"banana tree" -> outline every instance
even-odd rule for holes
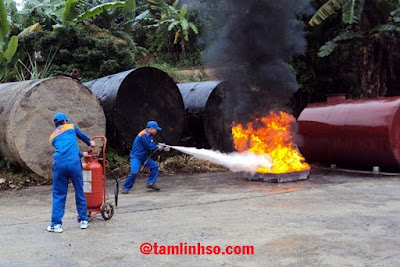
[[[89,17],[93,18],[91,22],[102,28],[105,28],[116,31],[122,31],[127,32],[136,30],[140,23],[145,20],[148,20],[149,10],[145,9],[136,6],[136,0],[125,0],[124,5],[115,4],[116,5],[107,6],[111,3],[105,3],[93,6],[89,12],[83,13],[76,18],[76,22],[80,21]],[[103,7],[103,10],[99,9],[99,7]],[[135,15],[138,11],[139,15]],[[94,12],[98,15],[92,13]]]
[[[320,25],[324,21],[337,12],[338,10],[343,9],[343,22],[349,24],[359,23],[358,22],[364,7],[364,0],[329,0],[315,13],[309,22],[310,25],[313,26]]]
[[[342,12],[342,20],[344,24],[343,28],[333,39],[322,46],[318,54],[321,57],[327,56],[333,52],[338,45],[338,43],[358,38],[363,38],[369,34],[391,31],[399,32],[400,30],[398,23],[400,20],[400,1],[380,0],[375,1],[361,0],[329,0],[317,11],[309,21],[309,25],[313,26],[317,26],[323,23],[327,19],[338,12],[340,9]],[[365,7],[369,5],[375,11],[380,12],[379,21],[387,21],[388,23],[371,22],[370,20],[364,23],[360,20],[363,15],[367,21]],[[374,27],[365,27],[364,24],[368,25],[374,25]]]
[[[343,26],[332,40],[325,43],[320,49],[318,56],[323,57],[330,55],[336,48],[343,44],[353,43],[353,47],[357,45],[359,48],[359,65],[358,69],[360,73],[361,86],[364,91],[363,95],[367,97],[387,95],[387,81],[394,77],[393,68],[394,57],[400,55],[400,49],[398,48],[400,44],[400,2],[397,0],[329,0],[316,12],[309,22],[309,25],[316,26],[320,25],[337,12],[341,11]],[[327,24],[323,27],[330,27]]]
[[[8,74],[8,70],[10,66],[13,62],[18,48],[18,37],[14,35],[9,38],[10,27],[9,22],[7,16],[7,10],[5,5],[4,0],[0,0],[0,65],[0,81],[7,79]]]
[[[38,22],[42,24],[50,24],[55,28],[60,27],[67,22],[74,22],[76,23],[88,19],[93,18],[104,12],[115,9],[121,8],[124,15],[130,18],[135,16],[134,11],[136,7],[136,0],[116,1],[109,2],[102,0],[89,1],[79,0],[31,0],[26,2],[24,8],[20,13],[28,20],[30,25]],[[42,21],[34,21],[39,18]]]
[[[122,8],[126,7],[126,1],[118,1],[102,3],[88,8],[86,1],[76,0],[66,0],[65,5],[55,11],[58,17],[59,23],[54,26],[55,28],[60,27],[67,22],[80,22],[86,19],[93,18],[102,13],[107,11],[111,9]]]
[[[165,1],[161,0],[146,0],[151,3],[156,4],[161,7],[162,14],[158,26],[164,24],[168,24],[168,31],[174,30],[175,34],[174,35],[174,39],[173,44],[177,44],[180,40],[182,54],[185,54],[185,42],[189,42],[189,35],[192,30],[196,35],[199,33],[197,28],[195,24],[190,21],[189,15],[187,11],[187,5],[182,5],[181,9],[178,8],[179,0],[176,0],[172,5],[168,5]]]

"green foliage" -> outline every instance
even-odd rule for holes
[[[14,65],[15,59],[15,55],[17,51],[18,47],[18,37],[13,35],[9,40],[8,37],[10,28],[8,22],[7,16],[6,7],[3,0],[0,0],[0,81],[4,82],[8,80],[8,76],[10,75],[9,70],[10,66]]]
[[[29,64],[26,64],[21,60],[19,58],[18,63],[21,65],[22,69],[17,68],[18,72],[18,80],[26,80],[26,75],[29,80],[36,80],[50,77],[52,76],[51,69],[51,65],[57,53],[58,48],[51,47],[49,54],[44,63],[39,58],[38,53],[35,53],[33,57],[28,53]],[[28,75],[23,74],[27,73]]]
[[[343,6],[343,21],[347,24],[354,24],[359,22],[364,6],[364,0],[348,0]]]
[[[377,26],[370,31],[373,33],[390,32],[400,32],[400,27],[398,25],[390,24],[382,24]]]
[[[329,41],[323,45],[318,53],[319,58],[320,57],[324,57],[327,56],[332,53],[337,46],[337,43],[332,41]]]
[[[392,15],[393,17],[394,15],[392,12],[398,8],[398,1],[379,0],[376,0],[376,7],[381,13],[384,17],[386,22],[386,20]],[[395,20],[393,20],[396,22],[399,22]]]
[[[114,10],[121,9],[121,12],[115,11],[111,17],[115,18],[115,14],[124,14],[128,17],[132,16],[136,4],[135,0],[119,1],[110,2],[106,0],[91,1],[75,0],[69,0],[65,1],[59,0],[46,1],[36,0],[31,0],[25,4],[24,8],[20,13],[24,18],[24,25],[30,25],[34,23],[39,22],[47,28],[51,27],[58,28],[63,26],[67,22],[79,22],[87,19],[91,19],[97,16]],[[109,16],[110,14],[105,15]]]
[[[112,148],[108,148],[106,152],[106,158],[109,163],[108,168],[114,172],[121,173],[125,173],[129,171],[130,165],[129,156],[123,156],[121,152],[117,150]]]
[[[167,73],[175,82],[180,81],[182,81],[185,77],[181,74],[178,71],[178,69],[170,64],[163,62],[165,63],[158,63],[150,62],[150,63],[145,66],[147,66],[156,68],[161,70]]]
[[[4,0],[0,0],[0,49],[5,42],[6,36],[8,35],[9,31],[9,25],[7,16],[7,12]]]
[[[174,65],[178,67],[191,66],[196,66],[201,65],[201,54],[202,48],[200,47],[194,42],[195,38],[191,39],[185,45],[185,49],[186,53],[182,55],[182,47],[179,45],[174,45],[175,34],[167,30],[167,25],[163,24],[157,28],[150,31],[147,31],[145,37],[146,41],[144,45],[147,46],[155,62],[167,62]]]
[[[160,163],[160,173],[163,175],[173,175],[179,173],[192,173],[213,172],[225,172],[230,170],[222,166],[206,161],[201,160],[184,154],[180,154],[169,157]]]
[[[20,189],[26,186],[31,185],[42,185],[51,183],[51,179],[46,179],[39,176],[33,173],[31,173],[16,166],[13,166],[9,160],[0,156],[0,176],[1,180],[0,185],[0,190],[13,189]]]
[[[142,27],[147,31],[138,31],[135,35],[140,40],[144,40],[141,46],[146,46],[151,53],[153,61],[160,62],[168,62],[178,66],[191,66],[201,64],[201,50],[203,49],[196,44],[196,36],[200,31],[197,25],[199,25],[196,19],[196,14],[187,10],[187,5],[180,6],[179,1],[177,0],[171,5],[167,1],[161,0],[153,0],[148,2],[153,4],[147,4],[147,9],[151,12],[147,18],[152,20]],[[144,8],[143,2],[140,2]]]
[[[65,3],[64,10],[62,11],[61,20],[64,23],[68,21],[73,21],[76,17],[78,14],[77,9],[76,11],[77,0],[67,0]]]
[[[108,10],[121,7],[126,7],[125,2],[118,2],[120,1],[116,2],[104,3],[93,7],[76,17],[76,18],[73,20],[77,22],[82,21],[86,19],[94,17]]]
[[[329,1],[326,3],[317,11],[309,22],[312,27],[321,24],[326,19],[335,13],[340,9],[342,9],[342,20],[346,27],[346,28],[339,31],[338,35],[331,40],[325,43],[320,49],[318,56],[323,57],[330,55],[338,45],[338,43],[355,39],[361,39],[370,36],[375,33],[388,32],[398,32],[398,26],[392,23],[380,24],[365,32],[361,31],[360,18],[365,9],[367,4],[365,0],[338,0],[334,1]],[[400,22],[400,2],[396,1],[396,3],[389,0],[381,0],[375,1],[375,5],[369,6],[369,10],[374,10],[380,13],[381,21],[393,20],[395,23]],[[354,24],[357,27],[353,27]],[[392,18],[389,17],[390,14]]]
[[[57,24],[61,24],[63,13],[65,10],[66,1],[62,0],[53,0],[49,1],[35,0],[30,0],[25,2],[23,9],[17,13],[15,17],[19,17],[19,23],[21,27],[26,27],[33,24],[38,23],[46,30],[52,30],[53,26]],[[64,15],[67,16],[67,14]]]
[[[329,0],[315,13],[309,22],[310,25],[313,26],[319,25],[328,18],[332,15],[336,13],[336,11],[337,11],[342,8],[345,3],[350,0],[330,0]],[[351,0],[351,1],[355,1],[353,0]]]
[[[4,52],[3,54],[5,59],[7,63],[10,63],[17,50],[18,46],[18,37],[13,35],[8,43],[7,48]],[[0,52],[1,54],[1,50]]]
[[[345,41],[354,39],[355,38],[360,38],[362,37],[362,33],[360,32],[351,32],[345,31],[347,32],[342,32],[336,36],[333,40],[335,42]]]
[[[11,170],[11,165],[10,161],[6,158],[4,158],[0,157],[0,170],[4,170],[9,171]]]
[[[191,29],[196,35],[199,33],[197,28],[194,23],[189,21],[190,20],[189,15],[187,11],[187,5],[183,5],[179,11],[177,8],[179,4],[179,0],[176,0],[172,6],[165,5],[165,3],[160,6],[164,7],[160,11],[165,12],[161,15],[161,19],[159,25],[169,22],[168,31],[175,29],[175,33],[174,44],[178,43],[178,41],[180,38],[183,46],[185,41],[189,41],[189,30]],[[183,50],[184,53],[184,47]]]
[[[61,28],[52,32],[41,32],[32,38],[24,38],[25,46],[30,47],[44,58],[48,58],[51,53],[52,47],[59,47],[58,52],[53,61],[53,73],[62,72],[66,72],[77,67],[83,80],[89,80],[105,76],[130,69],[134,67],[134,57],[136,50],[135,42],[128,35],[117,32],[113,33],[107,30],[100,29],[94,26],[71,23],[67,23]]]
[[[119,1],[103,3],[92,7],[88,10],[81,14],[75,21],[77,22],[91,18],[90,22],[102,28],[117,31],[115,30],[122,31],[120,30],[127,32],[134,31],[142,27],[141,23],[145,20],[150,20],[147,16],[149,13],[149,11],[140,7],[136,7],[136,0],[129,0],[124,2]],[[141,13],[136,17],[136,12]]]
[[[131,19],[134,19],[135,17],[136,4],[136,0],[125,0],[126,4],[123,10],[124,15]]]
[[[187,11],[187,5],[179,6],[179,1],[176,1],[171,5],[162,0],[150,1],[158,4],[149,6],[150,13],[149,17],[158,22],[148,24],[145,32],[141,31],[137,32],[135,36],[140,40],[144,40],[141,46],[146,46],[151,53],[151,57],[154,62],[167,62],[179,67],[194,66],[201,65],[201,52],[205,48],[197,44],[196,37],[201,31],[201,25],[197,18],[196,13]]]
[[[40,30],[40,25],[39,23],[35,23],[35,24],[29,26],[19,33],[18,36],[19,38],[27,35],[34,32],[39,32]]]
[[[352,32],[344,31],[346,32],[342,32],[339,34],[331,41],[326,42],[320,49],[318,53],[319,58],[320,57],[324,57],[330,55],[338,45],[338,42],[348,41],[357,38],[362,38],[363,34],[360,32]]]
[[[391,15],[393,20],[395,23],[399,23],[400,21],[400,8],[396,8],[398,9],[391,9],[394,11],[390,12],[390,16]]]

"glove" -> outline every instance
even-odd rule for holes
[[[95,142],[93,141],[94,140],[90,141],[90,146],[94,147],[95,146]]]

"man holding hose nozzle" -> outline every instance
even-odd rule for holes
[[[155,185],[158,175],[158,165],[155,161],[150,158],[151,153],[156,150],[165,151],[169,151],[171,148],[158,145],[153,141],[153,136],[157,134],[157,131],[161,131],[161,129],[156,121],[150,121],[147,123],[147,127],[138,134],[135,139],[130,153],[131,171],[122,188],[122,194],[128,194],[130,189],[132,188],[136,179],[138,173],[140,169],[140,165],[144,165],[146,167],[150,169],[150,174],[147,181],[148,182],[147,187],[156,190],[160,190],[160,188]]]

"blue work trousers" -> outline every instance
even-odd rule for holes
[[[65,206],[68,188],[69,179],[71,179],[75,192],[75,197],[76,205],[78,213],[78,221],[84,220],[88,221],[87,212],[87,208],[86,201],[83,188],[82,165],[80,160],[76,160],[66,163],[59,163],[53,166],[53,198],[52,217],[52,221],[51,225],[62,224],[62,219],[64,215],[65,210]]]
[[[158,165],[155,161],[150,158],[148,160],[145,164],[146,158],[139,158],[133,157],[130,159],[131,163],[131,172],[129,176],[127,178],[122,188],[123,189],[127,191],[128,191],[132,188],[134,184],[141,165],[146,164],[144,166],[150,169],[150,174],[147,180],[148,184],[153,184],[156,182],[158,175],[159,170]]]

